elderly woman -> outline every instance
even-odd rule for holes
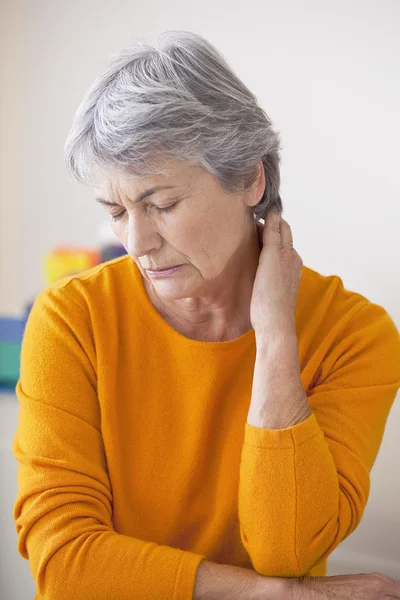
[[[38,294],[26,326],[17,391],[21,410],[12,450],[19,464],[18,493],[14,509],[20,555],[29,560],[39,599],[141,600],[334,598],[400,597],[400,584],[381,574],[326,577],[327,558],[359,525],[369,496],[371,470],[380,447],[387,418],[400,384],[399,333],[387,312],[358,293],[347,290],[338,276],[324,276],[305,266],[294,247],[290,226],[280,215],[279,138],[256,99],[209,42],[190,32],[167,32],[157,46],[138,40],[114,57],[105,73],[93,84],[78,109],[66,144],[67,168],[81,182],[91,184],[128,254],[61,281]]]

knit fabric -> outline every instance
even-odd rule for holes
[[[400,385],[400,334],[386,310],[357,293],[347,290],[338,276],[324,276],[303,265],[295,314],[302,382],[313,413],[302,422],[280,431],[255,427],[247,423],[256,353],[254,329],[231,341],[207,342],[187,338],[172,328],[161,316],[148,298],[137,264],[127,255],[51,285],[38,295],[29,316],[22,345],[20,378],[16,388],[20,409],[12,450],[18,464],[18,491],[14,509],[19,554],[28,560],[37,591],[36,599],[57,600],[133,600],[191,600],[197,569],[202,559],[252,569],[266,576],[292,577],[326,575],[327,557],[360,523],[370,492],[370,473],[380,447],[388,415]]]

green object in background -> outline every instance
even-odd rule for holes
[[[0,385],[16,385],[19,378],[20,364],[21,342],[0,342]]]

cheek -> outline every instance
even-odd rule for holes
[[[219,273],[223,267],[225,260],[226,247],[224,249],[224,243],[220,232],[207,230],[200,232],[194,233],[188,240],[185,247],[186,251],[182,249],[185,253],[195,265],[206,274],[212,277]]]

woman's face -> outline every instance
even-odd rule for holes
[[[203,168],[176,161],[167,163],[168,175],[161,174],[142,178],[115,174],[103,179],[97,173],[94,188],[96,198],[107,207],[111,219],[112,229],[140,270],[144,278],[152,283],[158,294],[167,298],[187,297],[208,289],[213,282],[223,283],[226,275],[237,273],[241,263],[245,266],[249,244],[256,230],[255,222],[249,211],[249,206],[259,201],[265,188],[265,180],[254,186],[250,192],[238,194],[227,193],[220,185],[217,179]],[[183,265],[175,274],[161,278],[152,278],[145,269],[157,269],[176,265]],[[158,190],[136,203],[136,199],[145,192],[159,186]]]

